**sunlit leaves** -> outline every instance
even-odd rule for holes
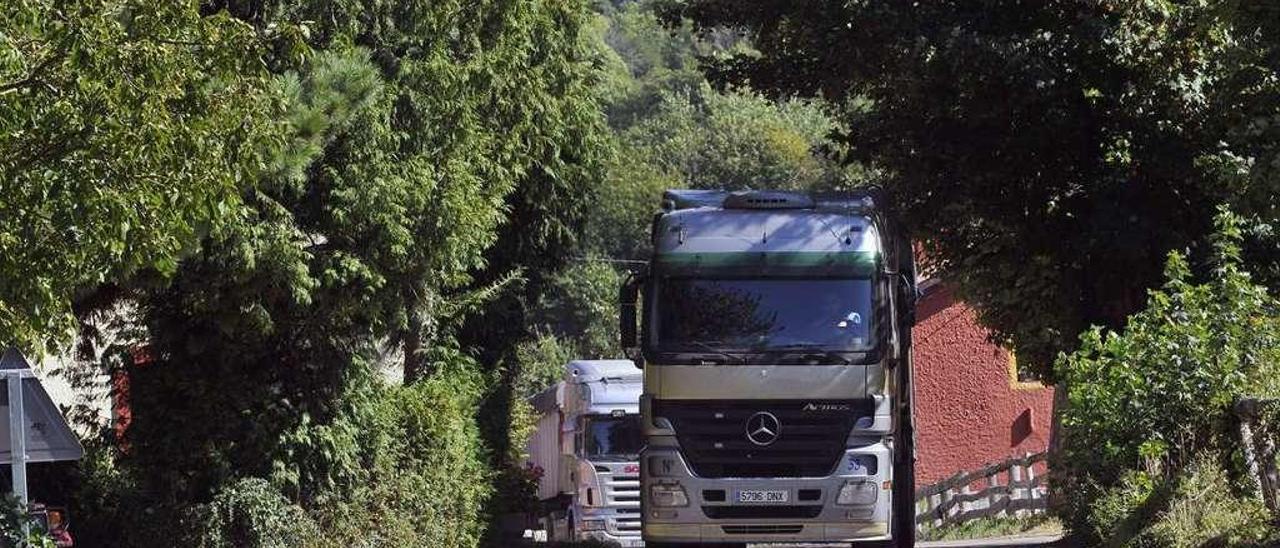
[[[143,268],[172,274],[179,258],[191,250],[198,239],[235,220],[240,194],[257,180],[262,151],[281,137],[274,116],[280,104],[259,59],[261,43],[252,28],[225,16],[199,17],[195,3],[118,0],[51,1],[17,0],[0,9],[0,281],[0,340],[29,346],[66,340],[71,303],[77,291],[116,281]]]

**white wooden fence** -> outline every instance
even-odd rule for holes
[[[921,531],[947,525],[953,525],[980,518],[1001,516],[1027,516],[1046,512],[1048,504],[1046,475],[1036,475],[1034,464],[1047,460],[1047,454],[1042,452],[1008,459],[971,472],[960,472],[951,477],[916,491],[916,527]],[[973,490],[975,483],[984,487]]]

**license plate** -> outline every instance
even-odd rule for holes
[[[789,491],[785,490],[742,490],[737,493],[737,498],[739,503],[785,503],[789,501]]]

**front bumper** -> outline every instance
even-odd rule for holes
[[[639,508],[632,506],[621,507],[588,508],[580,507],[576,508],[579,524],[589,520],[600,520],[605,528],[586,531],[578,531],[575,537],[581,540],[595,540],[619,544],[624,548],[644,546],[639,526],[640,520]]]
[[[642,457],[642,463],[662,462],[654,458],[673,461],[657,478],[643,463],[641,477],[644,518],[642,528],[644,540],[666,542],[848,542],[888,540],[892,494],[892,452],[883,442],[847,450],[835,472],[831,476],[814,478],[703,478],[693,475],[677,447],[651,444]],[[649,501],[650,485],[678,483],[687,495],[689,505],[680,507],[657,507]],[[874,501],[859,505],[837,505],[838,492],[847,481],[875,488]],[[788,503],[736,503],[736,494],[742,490],[788,491]],[[872,455],[878,462],[876,472],[869,474],[848,465],[854,457]]]
[[[672,523],[646,523],[644,527],[644,539],[655,542],[784,542],[788,543],[805,542],[852,542],[888,540],[888,526],[882,523],[850,523],[806,522],[793,532],[791,527],[780,533],[768,532],[779,529],[758,525],[746,525],[684,524]],[[740,533],[732,533],[728,531],[744,531]]]
[[[607,543],[614,543],[619,545],[623,548],[635,548],[644,546],[644,542],[640,536],[636,535],[617,535],[602,531],[593,531],[581,533],[581,540],[594,541],[599,541]]]

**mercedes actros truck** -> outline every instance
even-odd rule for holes
[[[621,335],[623,347],[644,371],[640,407],[645,445],[640,459],[642,530],[647,546],[765,543],[834,543],[904,547],[914,545],[914,466],[910,340],[916,294],[913,248],[901,229],[885,214],[874,192],[818,195],[793,192],[669,190],[652,224],[653,253],[645,271],[633,276],[621,289]]]
[[[541,534],[531,536],[536,541],[572,541],[593,540],[627,547],[644,546],[640,536],[640,490],[638,456],[642,442],[638,405],[641,388],[641,373],[630,360],[577,360],[566,364],[564,380],[534,396],[531,402],[540,419],[528,445],[531,465],[541,471],[537,492],[540,503]]]

